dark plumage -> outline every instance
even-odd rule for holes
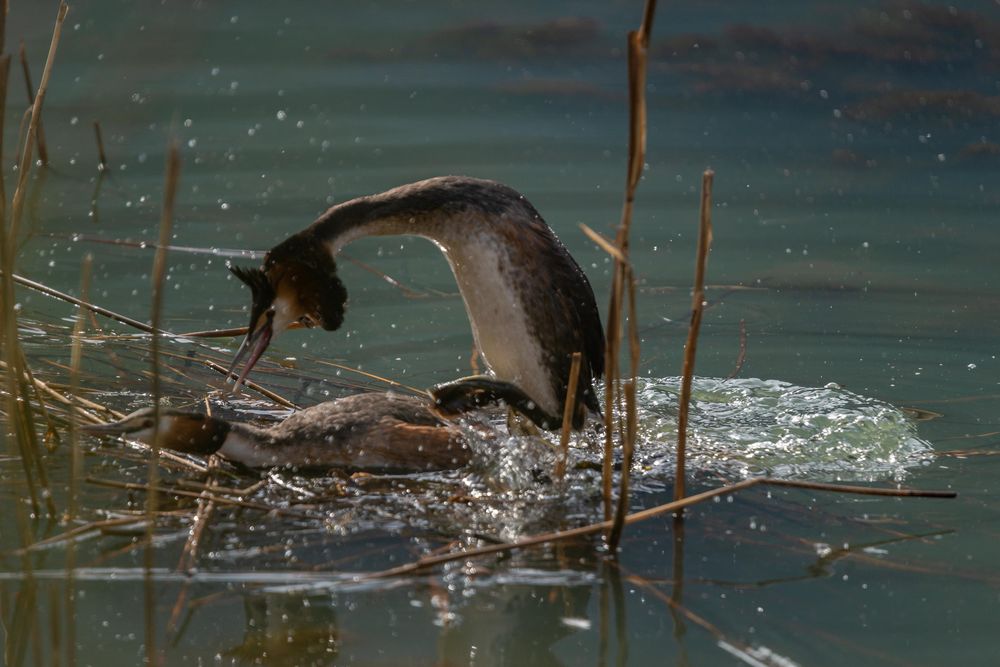
[[[535,209],[521,194],[506,185],[487,180],[450,176],[429,179],[333,206],[310,226],[274,247],[268,254],[261,269],[269,284],[264,288],[257,273],[248,282],[255,294],[250,330],[233,367],[248,350],[253,350],[242,379],[274,333],[296,321],[335,330],[341,324],[346,293],[337,276],[333,256],[345,245],[364,235],[414,235],[431,239],[442,249],[453,271],[464,300],[478,347],[495,378],[521,389],[546,417],[543,425],[554,429],[561,423],[572,353],[581,351],[583,360],[573,426],[583,425],[584,407],[600,412],[592,384],[604,371],[604,334],[592,289],[582,270]],[[448,385],[452,395],[461,390],[461,382]],[[482,381],[477,381],[474,391],[482,391]]]
[[[356,395],[322,403],[295,413],[280,423],[269,427],[260,427],[199,414],[168,410],[161,411],[160,434],[162,447],[181,452],[205,456],[216,453],[230,460],[257,467],[284,465],[319,468],[340,467],[354,469],[408,472],[459,468],[468,464],[473,457],[459,429],[432,412],[433,405],[428,399],[391,393],[373,393]],[[145,442],[151,442],[154,429],[153,409],[144,408],[115,423],[99,426],[84,426],[84,430],[93,434],[124,435]]]

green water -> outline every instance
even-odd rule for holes
[[[742,664],[726,645],[742,642],[766,665],[991,665],[1000,661],[996,493],[998,434],[1000,307],[1000,149],[1000,24],[993,2],[948,4],[774,3],[660,7],[650,48],[648,165],[639,190],[633,234],[643,352],[643,432],[633,509],[651,507],[671,499],[672,400],[688,318],[700,174],[709,165],[716,171],[713,249],[697,373],[722,379],[734,371],[744,321],[747,360],[729,385],[706,379],[695,421],[701,466],[687,483],[695,491],[762,470],[800,479],[863,481],[959,491],[958,500],[880,499],[778,489],[748,491],[691,509],[681,535],[667,519],[630,526],[616,567],[592,540],[459,564],[425,576],[373,582],[354,578],[481,535],[505,539],[599,519],[594,477],[582,469],[565,495],[538,481],[523,462],[545,463],[549,454],[516,440],[480,469],[446,475],[356,482],[279,472],[255,498],[284,503],[309,498],[307,516],[274,516],[251,510],[217,509],[190,574],[176,570],[191,515],[159,525],[154,601],[164,664]],[[101,0],[71,8],[44,111],[51,165],[32,181],[19,273],[75,295],[84,254],[95,257],[90,300],[136,319],[148,320],[151,250],[95,243],[80,237],[154,242],[158,230],[166,145],[176,137],[183,161],[173,243],[207,252],[171,252],[163,323],[174,332],[245,325],[248,296],[211,248],[264,250],[305,225],[332,203],[434,175],[463,174],[505,181],[529,197],[586,271],[602,304],[606,302],[611,264],[578,230],[578,222],[611,235],[621,209],[627,119],[624,35],[642,16],[640,2],[529,3],[165,3]],[[339,262],[351,299],[342,330],[291,332],[274,342],[253,378],[302,404],[381,384],[319,363],[330,360],[422,388],[469,373],[472,336],[451,274],[435,246],[418,239],[386,238],[354,242],[346,252],[416,290],[413,298],[349,261]],[[10,508],[26,497],[20,461],[0,459],[0,589],[6,649],[18,642],[14,620],[32,619],[40,662],[66,651],[66,589],[75,591],[76,664],[138,664],[144,655],[142,555],[128,534],[105,534],[79,543],[71,583],[63,545],[35,553],[26,573]],[[84,384],[93,398],[123,409],[148,404],[148,340],[107,339],[92,332],[84,346]],[[19,290],[24,346],[40,378],[63,384],[73,310],[61,301]],[[173,405],[197,403],[219,377],[183,357],[229,359],[236,342],[171,342],[165,390]],[[7,45],[23,35],[37,83],[55,12],[48,4],[12,2]],[[86,442],[89,477],[142,482],[146,463],[112,455],[122,444]],[[144,495],[84,484],[85,520],[141,505]],[[7,186],[24,92],[13,72],[3,159]],[[69,471],[64,443],[47,461],[60,503]],[[98,184],[93,120],[102,124],[111,169]],[[255,397],[219,406],[244,417],[275,410]],[[41,519],[32,525],[36,540],[68,529]],[[906,421],[899,406],[940,413],[930,421]],[[714,633],[666,604],[670,596],[715,629]],[[247,488],[257,479],[245,474],[225,483]],[[782,417],[799,440],[782,442]],[[101,319],[105,333],[133,331]],[[345,485],[345,497],[329,498],[334,483]],[[741,446],[725,449],[727,430]],[[200,477],[173,470],[170,480]],[[179,622],[169,620],[181,594]]]

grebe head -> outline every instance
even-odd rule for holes
[[[160,446],[176,451],[203,456],[216,452],[222,445],[230,428],[227,422],[201,414],[167,410],[160,410]],[[95,435],[122,436],[152,445],[156,422],[153,407],[145,407],[134,412],[117,422],[100,425],[83,425],[80,430]]]
[[[337,329],[342,325],[347,293],[337,274],[336,263],[322,245],[297,237],[292,237],[268,253],[262,268],[229,267],[232,273],[252,289],[251,315],[247,334],[235,356],[227,374],[231,377],[242,359],[249,354],[247,362],[237,379],[234,389],[239,387],[264,352],[274,336],[293,326],[318,327],[331,331]]]

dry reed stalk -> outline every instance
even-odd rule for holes
[[[16,239],[22,213],[27,187],[27,180],[32,160],[33,142],[41,115],[41,110],[46,94],[51,73],[61,34],[62,27],[69,7],[65,2],[61,2],[58,10],[48,54],[39,86],[30,109],[30,117],[19,164],[18,182],[14,193],[9,231],[9,238]]]
[[[230,498],[222,495],[211,494],[206,497],[216,504],[255,510],[275,515],[314,520],[324,518],[322,514],[311,513],[239,499]],[[188,491],[174,487],[156,486],[145,484],[118,481],[87,477],[85,482],[99,486],[134,491],[142,491],[150,495],[161,493],[197,499],[203,497],[205,492],[198,492]]]
[[[108,170],[108,163],[104,147],[100,123],[97,120],[93,121],[93,126],[95,133],[95,138],[97,146],[99,159],[99,168],[102,172]]]
[[[628,263],[627,259],[616,246],[612,242],[602,235],[589,227],[583,223],[579,223],[580,230],[597,245],[614,259],[623,263]]]
[[[701,207],[696,268],[692,298],[692,310],[683,363],[681,392],[679,402],[678,424],[677,428],[678,436],[675,478],[675,501],[685,496],[685,475],[688,417],[698,336],[704,309],[705,292],[704,287],[705,270],[712,239],[711,214],[711,195],[714,172],[707,169],[703,175],[701,199]]]
[[[82,300],[22,276],[15,274],[11,278],[16,283],[54,298],[62,300],[131,327],[152,335],[155,330],[147,324]],[[165,334],[169,332],[159,332]]]
[[[51,450],[59,444],[60,439],[57,431],[55,427],[55,422],[38,384],[35,379],[34,374],[27,361],[22,347],[19,351],[21,358],[21,366],[24,372],[27,387],[31,389],[34,395],[36,403],[31,407],[36,407],[41,414],[46,424],[46,430],[45,441],[47,446]]]
[[[205,466],[183,456],[167,450],[160,450],[160,463],[162,467],[193,471],[197,473],[203,474],[208,470]],[[131,449],[107,449],[106,454],[123,460],[148,462],[148,456],[137,457],[134,450],[148,452],[149,446],[138,442],[129,442]],[[166,463],[173,464],[172,467]]]
[[[20,424],[18,432],[23,438],[22,456],[27,455],[25,463],[30,466],[34,466],[43,499],[49,516],[55,516],[57,512],[51,490],[38,436],[30,397],[32,384],[32,375],[19,341],[9,347],[17,359],[15,377],[17,388],[17,411],[16,418]],[[41,401],[38,405],[48,423],[50,428],[54,428],[46,406]]]
[[[182,338],[222,338],[243,336],[249,331],[248,327],[236,327],[224,329],[202,330],[198,331],[177,333],[172,335]],[[306,328],[298,322],[293,322],[286,328],[289,330]]]
[[[215,483],[210,486],[205,484],[186,479],[179,479],[175,482],[178,486],[201,491],[210,491],[240,498],[245,498],[267,486],[267,480],[260,480],[244,488],[225,487]]]
[[[201,496],[198,500],[198,508],[194,518],[194,522],[177,567],[178,571],[186,571],[194,567],[197,556],[197,552],[207,523],[214,508],[213,496],[216,492],[215,473],[219,466],[219,458],[214,455],[209,457],[208,466],[208,480]]]
[[[176,143],[172,142],[168,148],[158,248],[155,255],[152,272],[151,325],[153,332],[151,342],[151,355],[153,414],[154,423],[147,476],[148,485],[152,488],[158,487],[160,440],[160,405],[161,391],[159,370],[160,354],[160,338],[163,298],[163,287],[167,266],[166,248],[170,241],[173,219],[174,205],[180,172],[180,158]],[[153,665],[157,655],[155,617],[155,597],[154,584],[151,574],[154,563],[154,541],[157,493],[148,493],[146,507],[148,523],[146,533],[147,546],[144,550],[144,567],[147,573],[144,579],[145,601],[145,619],[146,659],[148,664]]]
[[[741,319],[739,323],[739,350],[734,369],[725,379],[727,380],[735,378],[742,369],[745,362],[747,349],[747,335],[745,319]]]
[[[645,93],[646,79],[646,55],[656,4],[655,0],[646,0],[642,22],[638,30],[630,32],[628,37],[629,113],[628,161],[624,202],[615,241],[618,252],[615,257],[606,331],[605,372],[606,379],[604,455],[602,469],[602,490],[605,520],[612,516],[611,497],[613,459],[614,406],[623,402],[622,386],[619,376],[619,357],[622,340],[623,313],[625,298],[634,305],[635,282],[629,263],[629,239],[636,190],[644,167],[647,129]],[[637,373],[639,356],[636,314],[633,306],[628,313],[630,357],[629,376],[634,383]],[[619,431],[622,442],[637,431],[626,413],[625,423],[619,422]],[[627,476],[631,471],[623,467],[621,474]],[[626,497],[619,502],[629,502]],[[634,447],[634,441],[627,446]],[[627,489],[627,481],[622,487]]]
[[[175,335],[139,321],[56,290],[41,283],[13,274],[13,282],[47,295],[73,304],[149,334],[157,334],[178,337],[192,337],[187,334]],[[297,405],[286,399],[248,379],[244,382],[244,386],[253,390],[282,406],[293,409],[298,409]],[[378,379],[400,387],[406,388],[420,394],[427,393],[384,378],[346,367],[338,366],[342,368]],[[227,370],[218,364],[208,360],[199,359],[197,362],[224,375]],[[97,408],[112,412],[109,408],[92,403],[92,409]],[[120,419],[123,415],[115,413],[116,419]],[[0,275],[5,275],[1,269]],[[173,355],[164,353],[168,356],[177,356]],[[246,329],[241,330],[244,334]],[[166,248],[170,246],[160,246]]]
[[[4,645],[4,664],[13,667],[18,667],[23,663],[28,651],[28,643],[35,634],[35,614],[37,606],[37,581],[29,576],[23,584],[16,597],[10,620],[5,624],[6,634]],[[41,655],[36,653],[36,658],[40,659]]]
[[[426,397],[431,396],[428,391],[417,388],[365,371],[340,364],[323,360],[316,360],[318,364],[329,366],[387,384],[393,387],[405,389],[419,396]]]
[[[609,594],[608,589],[610,578],[607,573],[608,564],[605,561],[604,566],[605,570],[602,582],[598,604],[599,612],[598,641],[598,648],[597,663],[598,667],[606,667],[607,661],[609,642],[609,627],[610,623],[609,619],[610,615],[609,606]]]
[[[629,509],[630,485],[630,471],[633,459],[637,422],[636,388],[634,377],[625,381],[623,385],[623,393],[626,405],[626,435],[622,441],[623,457],[621,468],[619,496],[613,524],[608,540],[609,551],[612,555],[616,554],[624,526],[624,521]]]
[[[4,322],[3,338],[7,367],[8,417],[20,450],[33,507],[38,512],[38,494],[31,469],[35,469],[42,486],[42,493],[50,514],[55,514],[55,507],[48,486],[30,405],[26,365],[17,335],[17,321],[12,276],[14,271],[18,230],[22,213],[32,153],[32,135],[35,130],[51,72],[67,7],[62,3],[57,14],[52,40],[39,89],[31,108],[20,161],[20,171],[9,218],[4,208],[5,225],[0,236],[0,269],[4,276],[0,306]]]
[[[72,522],[76,519],[78,507],[78,484],[82,471],[82,458],[79,445],[79,433],[75,420],[71,419],[69,423],[70,447],[70,468],[66,518],[67,522]],[[71,408],[76,414],[79,392],[79,380],[82,357],[82,340],[85,330],[85,321],[84,312],[81,308],[77,314],[73,335],[71,352],[70,392]],[[86,300],[88,295],[92,264],[92,256],[88,253],[83,259],[81,270],[81,287],[80,292],[82,299]]]
[[[69,397],[53,388],[52,385],[36,378],[32,378],[32,384],[37,390],[46,394],[52,398],[67,406],[72,406],[74,401],[88,409],[101,411],[116,420],[123,419],[124,414],[79,396]],[[77,406],[73,413],[78,417],[82,417],[95,424],[103,424],[107,421]],[[9,367],[4,361],[0,361],[0,370],[8,371]]]
[[[296,410],[300,409],[300,406],[261,386],[256,383],[245,379],[242,385],[259,393],[279,405],[291,409]],[[201,360],[200,363],[213,370],[218,372],[224,376],[228,376],[228,369],[214,362],[207,360]]]
[[[206,338],[210,339],[217,338],[230,338],[244,335],[248,332],[248,327],[236,327],[225,329],[204,330],[189,332],[184,332],[176,334],[178,337],[189,338]]]
[[[65,612],[67,665],[75,665],[76,627],[76,618],[74,576],[76,561],[75,541],[67,543],[65,595],[64,602]],[[76,419],[69,419],[70,463],[66,517],[67,523],[72,524],[78,515],[79,485],[83,468]],[[78,408],[79,380],[82,355],[82,340],[86,325],[85,311],[79,308],[74,326],[71,356],[70,389],[71,408],[75,414]],[[88,297],[92,263],[92,256],[88,253],[83,259],[81,270],[81,296],[85,301]]]
[[[762,477],[755,477],[712,489],[674,501],[626,515],[623,524],[628,525],[677,511],[715,497],[732,494],[756,486],[777,486],[851,494],[896,497],[955,498],[958,493],[951,491],[907,489],[891,489],[787,480]],[[591,535],[609,530],[613,527],[614,521],[608,520],[571,529],[530,536],[513,542],[496,544],[422,559],[393,568],[365,575],[363,579],[372,579],[406,575],[438,565],[459,560],[557,542],[562,540]]]
[[[205,528],[215,507],[213,496],[215,489],[215,482],[214,473],[219,464],[219,458],[214,455],[209,457],[207,487],[198,499],[198,505],[189,534],[176,569],[182,572],[190,571],[195,565],[198,551]],[[174,634],[179,622],[181,613],[187,600],[191,581],[185,581],[178,594],[166,627],[167,636]]]
[[[560,439],[560,453],[556,463],[554,475],[557,482],[561,482],[565,475],[568,459],[570,434],[572,427],[573,417],[578,403],[577,398],[577,392],[582,356],[581,352],[573,352],[567,392],[564,404],[563,417]]]
[[[685,523],[681,516],[675,515],[673,520],[672,543],[672,555],[673,559],[672,568],[672,592],[671,597],[679,606],[683,600],[684,568],[684,555]],[[674,617],[675,629],[675,637],[679,639],[685,632],[683,621],[675,608],[671,607],[671,612]]]
[[[20,42],[19,55],[21,65],[24,78],[29,106],[34,105],[36,97],[30,73],[29,65],[23,40]],[[36,125],[35,132],[39,158],[43,166],[48,166],[48,155],[43,126],[41,118],[39,117]]]
[[[139,523],[146,521],[144,516],[126,517],[96,521],[71,529],[67,531],[33,543],[27,547],[11,552],[16,555],[38,551],[65,542],[72,541],[76,538],[91,532],[100,531],[106,528]]]
[[[0,110],[6,109],[7,92],[11,57],[9,54],[4,54],[0,59]],[[0,221],[5,220],[7,205],[7,201],[4,170],[0,169]],[[5,113],[0,112],[0,156],[3,156],[3,137],[5,129]],[[2,39],[3,27],[0,25],[0,45],[4,39]],[[4,225],[0,223],[0,234],[4,233],[3,229]],[[4,14],[4,9],[0,9],[0,14]],[[0,17],[0,21],[5,21],[5,17]]]
[[[58,589],[53,586],[49,588],[49,616],[47,624],[50,630],[50,641],[49,645],[52,657],[52,667],[62,667],[59,658],[61,651],[62,638],[60,631],[61,621],[59,611],[59,606]],[[67,662],[67,667],[71,667],[75,663],[71,662]]]

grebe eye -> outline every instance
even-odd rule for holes
[[[309,315],[302,315],[298,320],[299,323],[308,328],[311,328],[315,326],[315,320]]]

